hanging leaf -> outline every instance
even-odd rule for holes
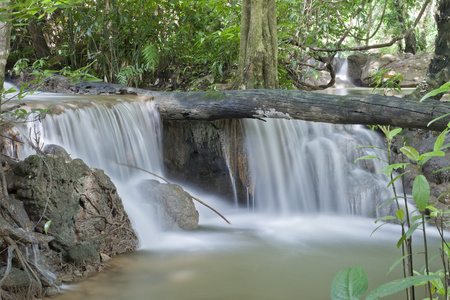
[[[330,295],[332,300],[359,300],[362,295],[367,291],[368,287],[368,281],[366,273],[362,267],[358,266],[359,267],[349,267],[342,270],[335,276],[332,283]]]
[[[427,180],[424,175],[419,175],[414,180],[412,192],[414,201],[417,207],[420,211],[424,211],[426,207],[428,204],[430,196],[430,191],[429,184]]]

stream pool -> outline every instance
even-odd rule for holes
[[[110,269],[81,282],[65,288],[63,294],[51,299],[61,300],[144,299],[167,300],[214,300],[259,300],[330,299],[329,295],[332,279],[341,268],[352,266],[363,266],[367,273],[370,284],[369,290],[383,283],[401,277],[401,265],[391,273],[386,275],[390,266],[401,254],[395,245],[400,230],[399,226],[387,225],[370,236],[376,226],[371,219],[357,217],[327,216],[280,218],[276,219],[259,215],[238,213],[234,215],[226,214],[233,225],[225,225],[222,220],[212,216],[202,220],[200,230],[193,232],[175,232],[161,234],[155,241],[155,246],[117,257],[112,260]],[[404,296],[400,293],[383,299],[400,299]],[[424,263],[418,262],[418,267]],[[209,214],[205,211],[202,215]]]

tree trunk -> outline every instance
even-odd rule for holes
[[[276,7],[275,0],[243,0],[242,8],[241,29],[240,45],[239,66],[239,76],[238,83],[240,89],[252,89],[259,88],[274,89],[278,88],[278,48],[276,18]]]
[[[435,16],[438,30],[438,34],[435,41],[435,51],[434,56],[430,64],[425,78],[411,95],[413,97],[420,98],[430,91],[440,87],[443,84],[450,81],[450,6],[450,0],[440,0],[437,12]],[[442,96],[442,95],[441,93],[434,98],[439,100]]]
[[[416,54],[417,48],[417,41],[414,32],[410,32],[405,38],[405,47],[404,51],[405,53],[409,53]],[[403,32],[407,32],[408,28],[407,28],[404,16],[404,6],[401,2],[401,0],[397,0],[394,2],[394,6],[397,12],[397,18],[399,23],[401,24],[401,28]],[[400,52],[403,52],[402,45],[401,41],[399,41],[399,48]]]
[[[319,122],[342,124],[390,125],[408,128],[420,128],[434,130],[442,130],[446,128],[450,117],[443,118],[433,123],[428,127],[428,123],[436,118],[450,113],[450,105],[429,99],[421,103],[417,99],[389,97],[371,94],[363,96],[357,95],[340,96],[300,91],[284,90],[251,90],[208,92],[168,93],[155,92],[133,89],[137,93],[148,96],[155,104],[163,119],[170,120],[210,120],[240,118],[275,118],[298,119]]]
[[[10,44],[10,32],[11,28],[9,22],[1,22],[0,20],[0,91],[3,87],[5,76],[5,68],[9,54]],[[0,8],[4,8],[8,6],[9,5],[9,1],[0,1]]]
[[[29,21],[29,29],[33,44],[34,50],[35,48],[37,58],[42,59],[40,58],[48,57],[52,54],[51,53],[43,34],[41,24],[38,23],[43,21],[36,18],[34,18]]]

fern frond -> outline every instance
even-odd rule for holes
[[[156,68],[159,62],[159,55],[158,50],[154,45],[150,44],[146,44],[141,50],[141,52],[143,59],[143,64],[148,70],[155,71]]]

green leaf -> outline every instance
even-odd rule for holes
[[[433,275],[421,275],[409,277],[404,278],[392,281],[385,284],[381,285],[374,289],[367,295],[366,300],[376,300],[379,298],[394,294],[415,285],[425,282],[441,278],[440,275],[435,274]]]
[[[375,224],[379,222],[380,221],[390,220],[394,220],[398,218],[394,216],[392,216],[388,215],[390,216],[385,216],[381,217],[376,220],[375,219]]]
[[[389,165],[386,167],[380,170],[378,173],[384,172],[387,177],[389,177],[393,170],[394,171],[395,171],[400,168],[405,168],[410,163],[399,163],[397,164],[393,164]]]
[[[427,180],[424,175],[418,175],[415,179],[413,184],[412,193],[414,201],[416,205],[419,210],[424,211],[426,207],[428,204],[430,196],[430,191],[429,184]]]
[[[450,113],[448,113],[446,114],[434,119],[427,124],[427,128],[428,127],[433,123],[437,121],[450,115]]]
[[[349,267],[342,270],[335,276],[332,283],[330,295],[332,300],[357,300],[364,295],[368,288],[369,283],[368,282],[367,276],[363,268],[359,266],[355,267]]]
[[[438,94],[443,93],[450,91],[450,83],[444,83],[440,88],[433,90],[425,95],[420,99],[420,103],[421,102],[430,97],[434,96]]]
[[[436,151],[428,152],[423,154],[419,156],[419,160],[421,160],[425,158],[426,157],[440,157],[445,156],[445,152],[441,151],[442,150],[438,150]]]
[[[450,167],[444,167],[446,168],[442,168],[435,171],[430,174],[434,174],[441,171],[449,170],[450,168]]]
[[[409,255],[405,255],[397,259],[390,267],[386,275],[390,274],[390,272],[392,272],[396,266],[400,263],[406,258],[410,255],[408,254]]]
[[[400,248],[404,241],[411,236],[421,223],[417,223],[413,225],[412,225],[405,234],[402,235],[402,236],[397,243],[397,248]]]
[[[355,164],[358,160],[367,159],[379,159],[379,157],[374,155],[365,155],[367,156],[363,156],[355,160],[354,162]]]
[[[45,234],[47,234],[50,226],[52,222],[51,220],[50,220],[46,222],[44,226],[44,230]]]
[[[388,138],[390,140],[392,140],[396,135],[402,131],[402,128],[399,128],[395,129],[389,132],[387,139]]]
[[[435,144],[434,145],[434,149],[432,150],[436,151],[441,150],[441,148],[443,145],[445,138],[445,136],[448,131],[448,129],[446,129],[440,134],[436,140]]]
[[[400,151],[410,159],[414,161],[418,161],[419,159],[419,154],[415,148],[409,146],[405,146],[401,148]]]
[[[403,209],[400,209],[396,211],[396,215],[399,220],[402,221],[404,217],[404,213],[405,214]]]

